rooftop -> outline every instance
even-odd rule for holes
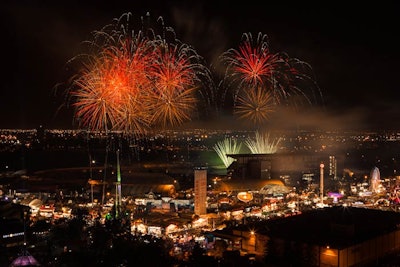
[[[289,240],[298,241],[325,246],[329,245],[330,247],[340,249],[351,245],[356,244],[394,230],[397,229],[400,222],[400,213],[373,209],[336,206],[334,207],[312,210],[305,212],[300,215],[277,219],[268,221],[266,227],[263,227],[261,231],[266,231],[268,228],[268,235]]]

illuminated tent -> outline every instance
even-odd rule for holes
[[[40,266],[39,262],[31,255],[30,255],[28,251],[24,251],[22,255],[18,257],[14,260],[12,262],[10,265],[10,267],[24,266],[29,266],[27,267],[34,266]]]
[[[260,194],[267,195],[275,195],[286,194],[290,192],[290,189],[287,187],[283,185],[273,184],[266,184],[259,192]]]
[[[29,202],[28,206],[32,209],[38,209],[42,206],[43,202],[39,199],[33,199],[33,200]]]
[[[259,191],[260,194],[267,195],[275,195],[286,194],[290,192],[290,188],[286,186],[285,186],[284,182],[278,179],[271,179],[266,183],[265,183]]]

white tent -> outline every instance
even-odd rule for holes
[[[30,201],[28,205],[31,209],[36,210],[40,208],[40,206],[44,203],[39,199],[32,199],[34,200]]]

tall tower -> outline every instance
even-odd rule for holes
[[[196,215],[203,215],[207,213],[206,210],[206,204],[207,198],[206,200],[207,192],[207,170],[204,168],[198,168],[194,170],[194,191],[195,195],[194,204],[194,211]]]
[[[118,218],[121,205],[121,198],[122,200],[121,193],[121,175],[119,157],[119,150],[116,151],[117,157],[117,174],[116,191],[115,203],[116,213],[116,218]]]
[[[323,204],[324,188],[324,165],[322,162],[320,165],[320,203]]]

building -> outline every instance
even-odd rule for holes
[[[332,179],[336,180],[337,178],[337,160],[335,156],[331,155],[329,157],[329,176],[334,178]]]
[[[361,208],[336,206],[335,207],[313,210],[305,212],[300,215],[268,221],[267,228],[263,227],[260,231],[256,231],[258,235],[265,235],[268,239],[266,249],[270,260],[279,263],[291,264],[301,266],[306,263],[310,266],[336,266],[340,267],[353,266],[364,266],[375,263],[384,257],[400,250],[400,213],[394,212]]]
[[[29,207],[23,205],[0,201],[0,254],[2,249],[4,249],[21,245],[24,243],[25,232],[24,217],[29,215]]]
[[[222,240],[227,244],[227,250],[238,250],[242,253],[249,253],[253,254],[274,266],[329,266],[333,267],[362,266],[373,266],[377,262],[400,251],[400,213],[362,208],[336,206],[335,207],[312,210],[293,216],[248,224],[242,224],[235,227],[214,231],[207,234]]]
[[[235,160],[228,168],[227,172],[233,180],[241,180],[245,181],[255,179],[267,180],[272,178],[285,177],[289,177],[284,181],[288,186],[295,185],[297,180],[296,179],[300,179],[304,173],[311,173],[315,174],[319,173],[320,162],[328,162],[333,157],[326,153],[299,153],[285,153],[263,154],[231,154],[227,156],[234,158]],[[338,158],[335,156],[334,167],[331,168],[336,170],[337,166]]]
[[[205,215],[207,212],[207,170],[202,168],[199,168],[194,170],[194,194],[195,192],[194,201],[194,213],[197,215]]]
[[[155,194],[158,198],[165,197],[173,197],[176,192],[176,188],[177,184],[174,178],[166,174],[160,173],[142,173],[139,172],[134,174],[124,176],[122,182],[122,196],[143,197],[147,194],[151,192]]]

